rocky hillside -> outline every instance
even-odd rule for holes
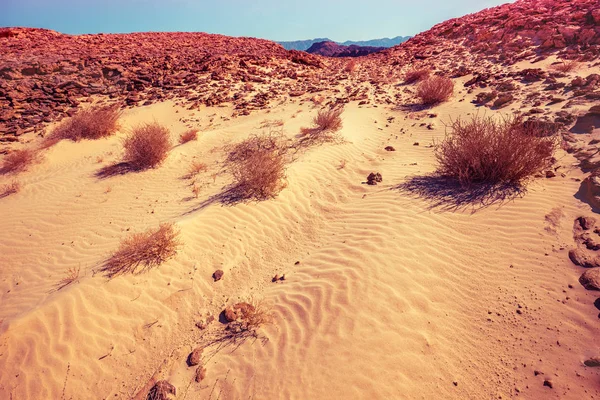
[[[385,49],[382,47],[358,46],[354,45],[346,46],[329,41],[314,43],[306,52],[312,54],[316,54],[328,57],[356,57],[365,56]]]
[[[287,41],[277,42],[280,44],[287,50],[295,50],[306,51],[314,44],[322,42],[333,42],[343,46],[349,46],[353,45],[358,46],[376,47],[389,48],[404,42],[410,38],[410,36],[399,36],[392,38],[387,38],[375,39],[364,41],[353,41],[349,40],[344,42],[336,42],[328,38],[318,38],[306,40],[292,41]]]

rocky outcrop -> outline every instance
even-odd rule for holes
[[[323,42],[315,43],[305,51],[309,53],[329,57],[356,57],[365,56],[369,54],[375,53],[384,49],[383,47],[358,46],[356,45],[344,46],[331,41],[325,41]]]

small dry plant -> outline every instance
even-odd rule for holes
[[[8,184],[3,185],[0,189],[0,198],[6,197],[12,194],[14,194],[18,193],[21,189],[21,184],[17,181],[15,180]]]
[[[60,140],[65,139],[71,140],[76,142],[85,139],[94,140],[113,135],[119,128],[118,121],[122,113],[116,105],[109,106],[95,106],[80,111],[72,117],[60,123],[52,132],[47,139],[49,145],[48,147]]]
[[[176,255],[177,251],[181,244],[178,238],[179,232],[172,223],[163,223],[156,229],[150,229],[144,232],[134,234],[124,239],[121,243],[118,250],[110,257],[106,260],[99,270],[110,278],[122,274],[130,273],[135,274],[145,272],[153,268],[158,266],[170,258]]]
[[[350,74],[352,73],[356,70],[357,64],[356,60],[349,60],[344,67],[343,71]]]
[[[203,172],[207,172],[208,168],[206,164],[195,160],[196,161],[192,161],[187,174],[185,177],[189,179],[196,177],[199,173]]]
[[[404,82],[407,84],[411,84],[417,82],[419,82],[428,78],[429,78],[430,74],[431,74],[431,70],[426,68],[421,68],[419,69],[412,69],[406,72],[404,78]]]
[[[239,200],[263,200],[276,197],[287,185],[285,172],[288,158],[287,154],[289,147],[285,145],[283,136],[281,132],[269,132],[268,134],[254,135],[243,141],[230,147],[228,156],[225,162],[225,168],[233,175],[234,183],[231,189],[231,195]]]
[[[576,70],[579,68],[580,64],[578,61],[574,60],[564,60],[559,63],[551,66],[551,68],[557,71],[565,73],[571,72]]]
[[[238,303],[226,310],[226,317],[227,319],[235,317],[235,319],[229,323],[226,329],[234,335],[245,336],[247,335],[256,336],[256,333],[260,327],[273,323],[274,317],[271,308],[265,302],[252,300],[249,302]]]
[[[34,149],[21,149],[12,152],[6,155],[0,168],[0,174],[13,174],[25,171],[33,164],[40,161],[39,151]]]
[[[420,98],[422,104],[429,106],[441,103],[447,101],[453,93],[454,87],[454,83],[450,78],[438,76],[434,76],[423,81],[417,86],[417,91],[416,95]]]
[[[179,138],[179,144],[183,144],[187,143],[191,141],[197,140],[198,136],[198,130],[196,129],[190,129],[181,134]]]
[[[125,152],[124,161],[128,163],[133,170],[142,170],[156,167],[162,163],[166,158],[171,147],[170,131],[165,127],[155,122],[153,123],[148,123],[135,127],[129,135],[124,140],[123,145]]]
[[[341,115],[343,111],[343,108],[331,108],[333,109],[320,110],[317,115],[313,119],[313,126],[301,128],[301,142],[307,142],[310,144],[322,143],[335,141],[339,138],[337,133],[342,127],[342,122]]]
[[[543,124],[525,124],[521,116],[508,116],[501,119],[476,115],[467,121],[459,119],[450,124],[451,133],[436,147],[436,157],[439,164],[437,172],[441,175],[456,179],[464,188],[474,184],[506,184],[517,185],[542,170],[551,166],[553,159],[553,154],[558,142],[555,136],[548,133]]]
[[[76,281],[78,280],[80,273],[80,267],[74,268],[76,267],[71,267],[73,268],[69,268],[66,272],[66,276],[63,278],[56,284],[55,291],[58,291],[70,285]]]

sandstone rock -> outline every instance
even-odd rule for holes
[[[584,361],[584,365],[585,365],[588,367],[600,367],[600,356],[596,356],[598,357],[592,357]]]
[[[147,400],[168,400],[172,398],[171,396],[176,396],[176,389],[173,385],[166,381],[162,380],[157,382],[150,390],[147,397]]]
[[[580,216],[575,220],[578,225],[584,230],[588,230],[592,229],[596,222],[596,218],[587,216]]]
[[[381,174],[377,172],[378,173],[370,173],[367,178],[367,184],[370,185],[378,185],[376,184],[382,182],[382,176]]]
[[[500,94],[493,104],[493,107],[498,108],[502,108],[509,104],[509,103],[513,101],[514,98],[512,94],[508,93],[503,93],[505,94]]]
[[[391,152],[396,151],[394,147],[392,146],[387,146],[386,145],[385,150]]]
[[[223,275],[224,275],[224,271],[222,270],[216,270],[213,274],[212,276],[214,280],[214,282],[216,282],[222,279]]]
[[[201,347],[198,347],[192,351],[189,355],[187,361],[188,366],[195,366],[200,364],[203,350]]]
[[[588,290],[600,290],[600,268],[592,268],[587,270],[580,276],[579,281],[582,286]]]
[[[198,383],[205,379],[206,375],[206,368],[202,366],[201,366],[197,368],[195,376],[195,381]]]
[[[600,258],[597,256],[591,254],[587,251],[581,248],[577,248],[575,249],[571,249],[568,254],[571,261],[576,265],[581,266],[585,268],[591,268],[600,267]]]

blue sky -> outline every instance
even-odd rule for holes
[[[413,35],[428,29],[436,23],[511,1],[507,0],[380,0],[376,1],[362,0],[309,0],[295,1],[273,0],[44,0],[3,0],[0,9],[0,26],[21,26],[47,28],[70,34],[106,32],[167,31],[197,31],[237,36],[249,36],[277,40],[295,40],[324,37],[339,41]]]

